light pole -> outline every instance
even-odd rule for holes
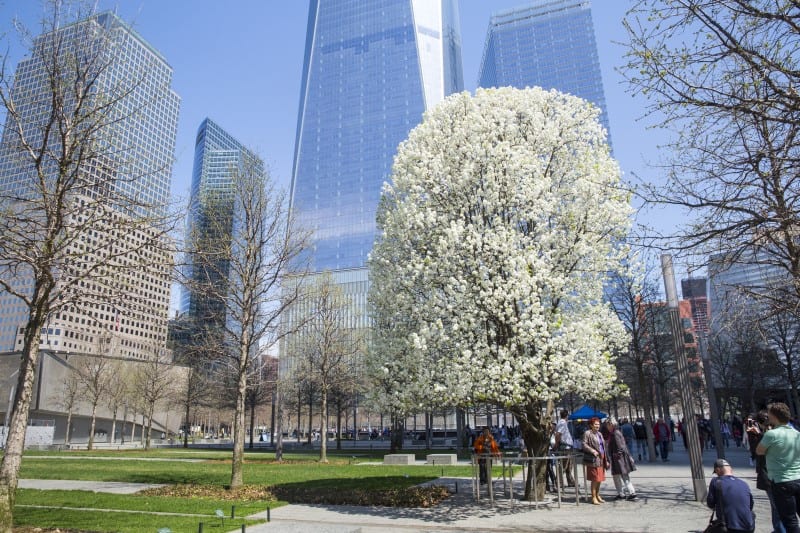
[[[684,344],[684,333],[681,325],[678,304],[677,292],[671,256],[666,254],[661,256],[662,270],[675,352],[678,379],[687,435],[687,442],[696,502],[702,502],[706,501],[707,489],[704,478],[702,459],[702,453],[699,446],[698,429],[694,414],[688,368],[688,362]]]

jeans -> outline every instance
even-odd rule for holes
[[[773,494],[774,502],[787,533],[800,533],[800,525],[797,512],[800,508],[800,479],[785,482],[773,484]]]
[[[636,443],[637,445],[637,453],[642,456],[644,461],[646,461],[648,457],[647,440],[645,439],[637,439]]]
[[[786,530],[781,521],[779,513],[777,508],[775,504],[773,490],[771,486],[770,488],[766,489],[766,493],[770,504],[771,512],[771,517],[773,533],[786,533]]]

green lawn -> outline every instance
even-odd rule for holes
[[[205,531],[227,531],[241,527],[242,517],[285,504],[281,501],[222,500],[205,497],[118,495],[77,491],[33,490],[21,489],[17,492],[16,525],[69,528],[100,532],[111,531],[129,532],[154,531],[168,527],[173,533],[198,531],[198,523],[203,522]],[[171,448],[150,450],[107,450],[56,452],[25,452],[20,478],[126,482],[225,487],[231,478],[230,450],[219,450]],[[329,464],[319,463],[315,452],[284,454],[284,462],[275,462],[273,452],[246,452],[243,470],[245,484],[278,490],[282,488],[309,492],[386,491],[408,488],[442,476],[469,477],[473,471],[470,466],[385,466],[380,463],[386,451],[349,450],[338,453],[331,451]],[[225,524],[214,514],[218,508],[226,514]],[[428,450],[415,450],[419,459],[424,458]],[[230,520],[231,506],[236,506],[236,519]],[[193,516],[164,515],[155,513],[180,513]]]

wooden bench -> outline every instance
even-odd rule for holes
[[[441,465],[457,465],[457,454],[429,454],[426,458],[426,464]]]
[[[416,459],[414,454],[389,454],[384,456],[383,464],[392,465],[411,465],[415,464]]]

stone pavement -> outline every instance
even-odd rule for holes
[[[607,503],[599,506],[563,500],[560,509],[555,503],[537,508],[532,504],[518,502],[512,507],[502,493],[502,481],[495,481],[496,500],[493,507],[484,497],[477,502],[472,498],[470,479],[440,479],[434,483],[459,484],[459,492],[433,509],[404,509],[350,506],[290,505],[271,510],[269,523],[248,527],[248,533],[299,533],[303,532],[328,533],[438,532],[443,533],[470,532],[623,532],[628,533],[651,532],[656,533],[703,532],[711,512],[703,504],[695,502],[688,455],[678,440],[668,462],[641,463],[631,477],[640,499],[634,502],[613,500],[616,494],[610,474],[600,491]],[[769,504],[764,492],[756,489],[754,469],[749,466],[749,452],[741,448],[726,449],[726,457],[734,468],[734,474],[748,482],[755,499],[756,533],[767,533],[771,531]],[[713,449],[704,452],[704,471],[707,484],[713,476],[712,465],[717,455]],[[254,516],[266,518],[266,512]]]

